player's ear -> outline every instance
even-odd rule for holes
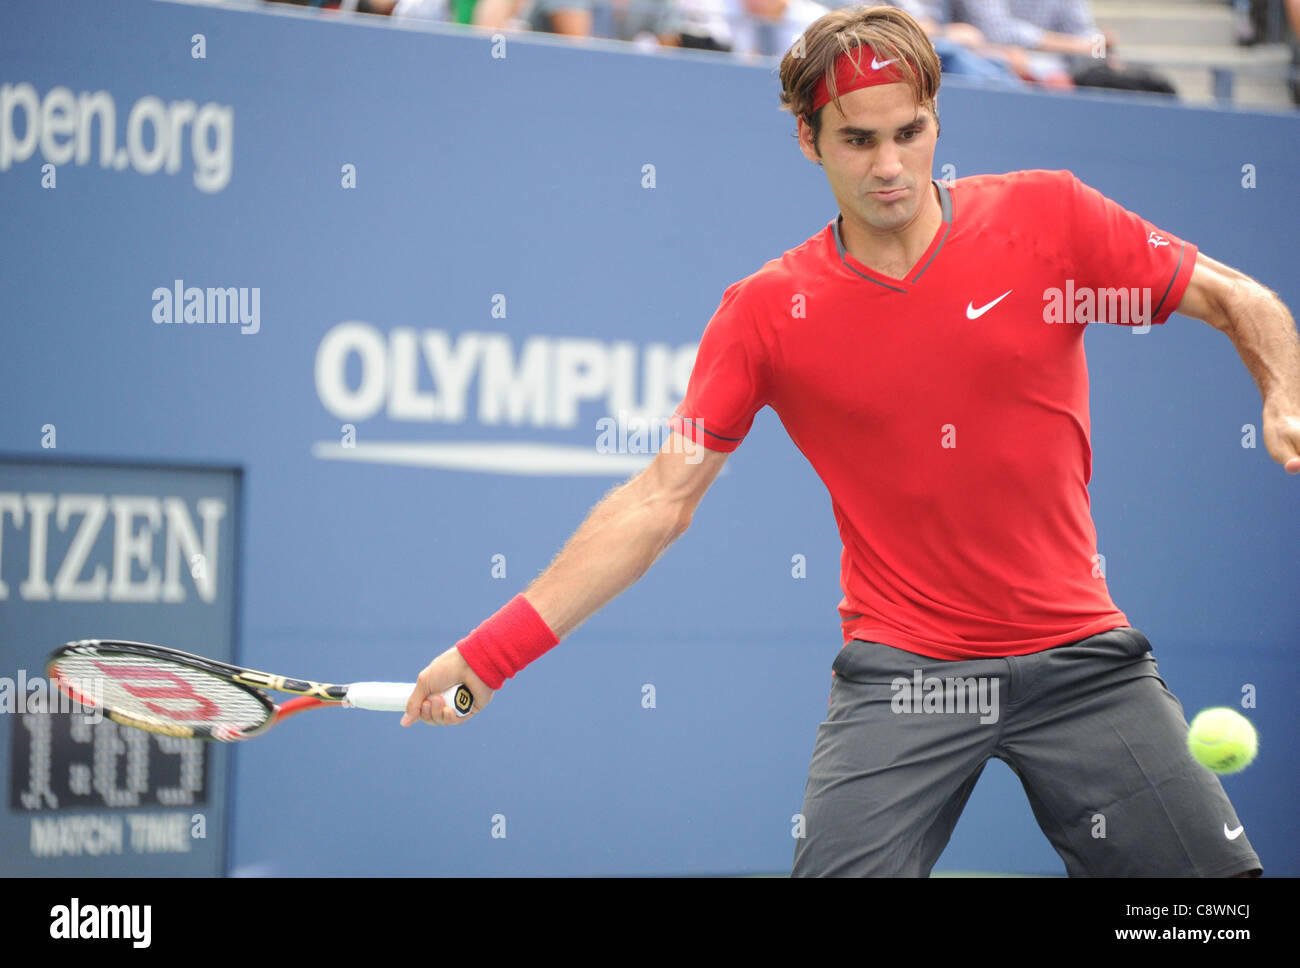
[[[820,154],[817,144],[817,133],[812,126],[810,116],[804,115],[798,118],[797,136],[804,154],[817,165],[821,166]]]

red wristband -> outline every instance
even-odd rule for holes
[[[507,604],[477,627],[456,646],[465,662],[493,690],[499,689],[505,681],[557,644],[559,640],[541,617],[522,594],[518,594]]]

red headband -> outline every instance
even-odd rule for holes
[[[907,82],[907,74],[899,67],[899,59],[880,60],[871,47],[864,45],[856,48],[858,64],[844,51],[837,57],[835,65],[835,78],[837,91],[840,96],[862,88],[883,84]],[[812,110],[812,114],[832,100],[824,74],[817,85]]]

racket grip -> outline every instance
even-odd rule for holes
[[[370,682],[359,682],[348,685],[346,705],[358,708],[380,711],[404,712],[411,693],[416,687],[416,683]],[[464,717],[472,710],[474,701],[472,692],[462,682],[440,693],[448,705],[454,710],[458,717]]]

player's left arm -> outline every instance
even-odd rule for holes
[[[1277,294],[1242,272],[1198,252],[1196,266],[1176,311],[1207,323],[1230,337],[1263,397],[1263,438],[1270,455],[1292,474],[1300,474],[1300,340],[1293,317]]]

